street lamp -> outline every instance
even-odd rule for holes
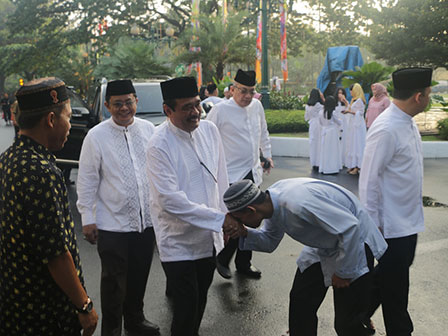
[[[130,31],[131,34],[135,36],[138,36],[140,34],[140,30],[139,26],[135,23],[134,23],[131,28]]]
[[[171,46],[171,39],[174,35],[175,31],[171,26],[167,28],[166,27],[165,32],[168,37],[168,44],[170,48]]]

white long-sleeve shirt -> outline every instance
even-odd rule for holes
[[[213,122],[218,128],[221,136],[227,162],[227,167],[230,184],[243,179],[251,170],[254,178],[254,182],[259,186],[262,182],[262,178],[263,170],[260,164],[260,148],[264,157],[271,158],[271,146],[263,107],[260,101],[254,98],[246,108],[241,107],[231,98],[213,107],[206,118]]]
[[[228,186],[224,152],[218,130],[213,123],[202,120],[198,128],[190,133],[179,129],[168,120],[158,127],[150,142],[147,152],[147,172],[150,177],[151,195],[151,208],[155,233],[160,255],[162,262],[194,260],[213,256],[213,249],[218,253],[223,247],[222,226],[225,218],[226,208],[222,197]]]
[[[266,252],[271,252],[277,248],[285,233],[295,240],[307,245],[297,262],[299,268],[302,272],[314,263],[320,261],[326,286],[330,286],[333,273],[344,279],[355,280],[369,271],[367,264],[365,252],[365,243],[369,246],[375,258],[380,259],[387,247],[386,242],[368,214],[354,194],[338,185],[325,181],[309,178],[292,178],[279,181],[268,188],[274,210],[272,217],[264,220],[264,226],[260,229],[248,229],[247,237],[240,239],[240,248]]]
[[[359,181],[359,194],[362,202],[375,222],[383,233],[385,238],[394,238],[403,237],[418,233],[424,230],[424,223],[422,197],[423,179],[423,159],[421,145],[421,138],[415,122],[411,117],[392,103],[384,112],[377,117],[369,129]]]
[[[146,158],[145,154],[147,145],[155,129],[154,125],[148,121],[137,118],[127,127],[119,126],[110,118],[91,129],[84,140],[80,156],[77,185],[78,200],[77,206],[82,218],[82,225],[96,224],[99,229],[116,232],[127,232],[136,231],[141,232],[146,228],[152,226],[149,203],[150,195],[148,177],[146,173]]]

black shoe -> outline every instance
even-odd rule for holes
[[[125,329],[127,333],[127,335],[132,336],[138,336],[156,336],[160,335],[159,327],[156,325],[145,319],[143,321],[137,324],[129,325],[125,325]]]
[[[376,330],[371,319],[368,319],[363,322],[362,323],[363,326],[365,331],[365,335],[374,335],[376,332]]]
[[[237,272],[248,277],[257,279],[261,278],[261,271],[256,268],[256,267],[252,265],[247,268],[237,269]]]
[[[232,275],[230,270],[229,267],[227,267],[223,265],[217,260],[216,263],[216,268],[218,272],[223,278],[228,279],[232,278]]]

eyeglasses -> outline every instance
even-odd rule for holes
[[[117,109],[121,109],[124,105],[129,108],[133,106],[133,104],[137,101],[132,99],[124,102],[120,101],[117,101],[111,104],[113,108]]]
[[[249,90],[245,88],[240,88],[239,86],[235,85],[233,86],[238,89],[241,93],[242,95],[246,95],[248,94],[252,96],[254,96],[256,92],[252,89],[253,90]]]

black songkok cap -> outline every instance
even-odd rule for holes
[[[17,99],[20,113],[25,113],[40,112],[50,107],[60,106],[66,103],[69,99],[69,98],[65,84],[62,80],[54,77],[41,79],[30,82],[19,88],[15,95]],[[36,84],[32,83],[36,82]]]
[[[244,71],[240,69],[239,69],[234,79],[237,82],[243,85],[251,87],[256,85],[256,76],[255,71]]]
[[[395,71],[392,75],[394,88],[400,90],[409,90],[426,88],[431,86],[432,72],[432,68],[405,68]]]
[[[185,98],[195,97],[199,95],[196,79],[193,77],[180,77],[165,81],[160,83],[163,97],[164,101],[172,99]]]
[[[235,212],[243,209],[253,203],[261,193],[261,191],[250,179],[247,179],[234,183],[227,189],[223,196],[224,202],[229,212]]]
[[[123,95],[130,94],[135,94],[136,92],[131,80],[125,79],[123,80],[116,80],[108,82],[106,90],[106,95],[107,97]]]

